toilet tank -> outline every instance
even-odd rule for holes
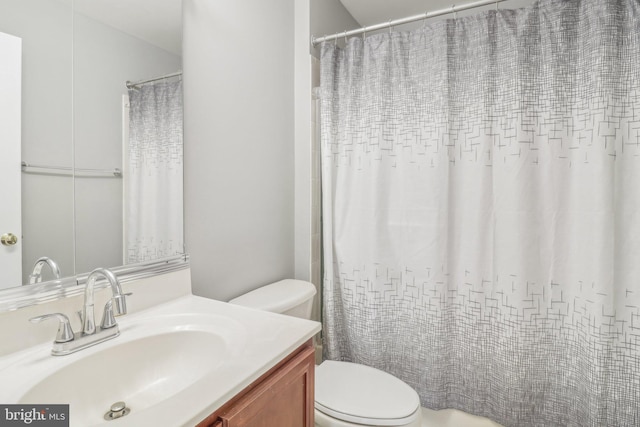
[[[313,299],[316,293],[316,287],[311,283],[306,281],[291,279],[287,279],[266,285],[229,301],[229,303],[306,319],[310,319],[313,302]]]

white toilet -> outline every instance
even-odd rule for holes
[[[365,426],[420,427],[422,419],[419,397],[413,389],[401,380],[389,374],[374,368],[358,364],[338,361],[326,361],[315,368],[315,425],[319,427],[360,427]],[[316,290],[314,285],[306,281],[287,279],[260,288],[234,299],[230,303],[263,310],[309,319]]]

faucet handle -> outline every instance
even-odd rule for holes
[[[115,319],[114,311],[113,306],[114,300],[113,298],[108,300],[104,307],[103,315],[101,323],[101,329],[106,329],[114,327],[117,323]],[[123,299],[127,296],[131,296],[133,293],[127,293],[117,298],[123,298]]]
[[[33,323],[39,323],[43,321],[51,319],[55,319],[59,320],[59,324],[57,333],[55,341],[57,343],[63,343],[71,341],[74,339],[74,334],[67,316],[61,313],[51,313],[53,314],[48,314],[31,318],[29,320]]]

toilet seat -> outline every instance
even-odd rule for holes
[[[389,374],[374,368],[354,363],[334,361],[327,361],[316,367],[315,382],[315,408],[324,414],[339,420],[351,423],[370,426],[400,426],[409,424],[417,419],[420,413],[420,402],[417,393],[408,385],[399,379]]]

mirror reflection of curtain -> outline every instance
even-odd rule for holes
[[[125,263],[132,263],[174,255],[183,252],[183,174],[183,126],[182,81],[169,81],[165,80],[136,87],[129,89],[130,118],[129,129],[128,165],[126,188],[125,225]]]

